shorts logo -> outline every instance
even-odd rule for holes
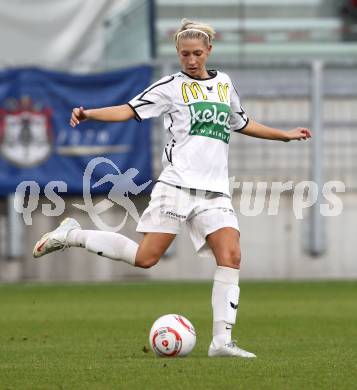
[[[227,104],[207,102],[197,102],[189,105],[191,117],[191,126],[190,135],[199,135],[217,139],[229,144],[230,134],[230,126],[229,122],[230,118],[230,108]]]

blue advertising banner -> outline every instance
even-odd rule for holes
[[[116,166],[122,174],[130,169],[131,176],[138,184],[146,182],[151,179],[150,121],[137,122],[133,120],[123,123],[85,121],[74,129],[69,124],[72,108],[82,106],[86,108],[112,106],[126,103],[150,84],[152,69],[148,66],[140,66],[123,70],[93,75],[77,75],[43,70],[35,68],[6,70],[0,72],[0,196],[5,196],[15,191],[18,184],[24,181],[36,181],[42,190],[50,180],[66,182],[68,194],[81,194],[83,190],[83,174],[89,162],[95,157],[105,157],[104,161],[110,161],[114,164],[103,163],[97,166],[93,174],[93,183],[107,174],[118,172]],[[107,192],[109,187],[104,183],[92,189],[92,193]]]

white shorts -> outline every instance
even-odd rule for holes
[[[211,192],[199,190],[183,188],[161,182],[157,182],[152,192],[150,203],[143,213],[136,230],[143,233],[155,232],[179,234],[183,223],[187,225],[191,240],[199,256],[206,257],[210,257],[214,255],[206,242],[207,235],[223,227],[231,227],[239,231],[237,218],[230,199],[228,196]]]

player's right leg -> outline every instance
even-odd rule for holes
[[[70,247],[81,247],[100,256],[106,257],[113,260],[122,261],[137,267],[145,268],[149,268],[157,263],[175,238],[175,234],[163,233],[146,233],[139,244],[128,238],[118,233],[94,230],[82,230],[78,222],[71,218],[66,218],[60,225],[60,226],[51,232],[44,234],[36,244],[33,251],[33,257],[38,258],[54,251],[64,249]]]
[[[44,235],[36,244],[33,251],[33,257],[38,258],[53,251],[69,247],[80,247],[104,257],[125,262],[131,265],[144,268],[148,268],[156,264],[179,232],[182,217],[185,217],[185,207],[190,191],[184,191],[163,183],[157,183],[152,191],[150,203],[144,212],[138,224],[137,231],[144,233],[144,238],[139,244],[118,233],[94,230],[82,230],[78,222],[71,218],[65,219],[57,229]]]
[[[80,225],[75,219],[71,218],[65,218],[61,223],[56,229],[50,232],[44,234],[37,242],[34,247],[33,252],[33,257],[38,258],[51,252],[63,249],[69,246],[67,242],[68,234],[72,231],[76,229],[81,229]]]
[[[143,238],[139,245],[135,260],[135,266],[143,268],[150,268],[158,262],[162,256],[166,251],[176,236],[175,234],[167,233],[160,233],[152,232],[150,233],[145,233]]]

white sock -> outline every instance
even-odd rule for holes
[[[238,285],[239,281],[239,270],[233,268],[218,266],[215,273],[212,294],[213,322],[213,343],[218,347],[230,342],[231,340],[231,336],[232,328],[236,321],[240,290]]]
[[[136,255],[138,248],[138,244],[126,237],[118,233],[102,231],[74,229],[75,230],[70,231],[67,237],[67,242],[69,246],[76,247],[84,247],[89,251],[97,254],[97,255],[109,258],[113,260],[123,261],[134,266]]]

